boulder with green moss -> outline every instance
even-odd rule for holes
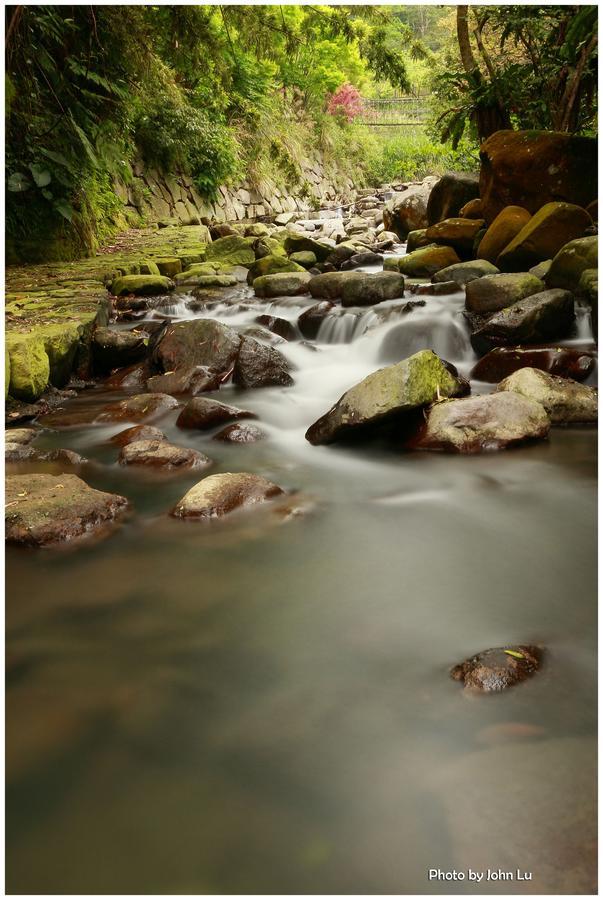
[[[280,273],[293,272],[305,273],[305,269],[285,256],[278,254],[270,254],[254,261],[249,267],[247,280],[248,284],[252,285],[255,279],[259,277]]]
[[[333,246],[303,235],[291,234],[285,238],[284,247],[288,254],[304,251],[313,252],[319,262],[324,262],[334,249]]]
[[[9,394],[17,399],[29,402],[36,400],[42,393],[48,384],[50,372],[49,358],[44,345],[43,337],[38,333],[25,335],[8,332],[6,336],[6,347],[10,360],[10,381]]]
[[[174,289],[174,283],[171,279],[164,276],[148,275],[125,275],[114,279],[111,285],[111,292],[114,296],[119,297],[128,295],[145,296],[154,296],[166,294]]]
[[[467,383],[461,378],[431,350],[423,350],[396,364],[376,371],[344,393],[334,406],[311,426],[306,433],[306,439],[313,444],[326,444],[340,439],[357,430],[367,430],[384,422],[402,418],[413,411],[425,406],[440,398],[456,397],[467,393]]]
[[[291,273],[283,272],[257,277],[253,282],[253,288],[256,296],[270,298],[285,296],[295,296],[308,293],[308,283],[312,277],[306,272],[293,272]]]
[[[183,267],[181,259],[178,257],[157,257],[154,261],[158,268],[160,274],[167,277],[172,278],[176,275],[181,272]]]
[[[215,260],[232,265],[239,265],[250,266],[255,260],[255,255],[252,245],[254,238],[244,238],[238,235],[228,235],[217,240],[208,245],[206,249],[205,257],[207,261],[211,261]]]
[[[525,272],[488,275],[469,282],[466,286],[466,308],[472,312],[479,313],[489,313],[504,309],[524,298],[543,291],[544,283],[533,275]]]
[[[546,204],[536,213],[529,220],[519,232],[502,251],[497,258],[497,265],[503,271],[523,271],[542,261],[553,258],[565,244],[583,236],[586,228],[593,224],[590,215],[582,208],[571,203],[553,202]]]
[[[430,277],[442,269],[460,262],[460,258],[452,247],[440,246],[433,244],[418,249],[402,257],[389,257],[384,259],[384,269],[398,272],[411,277]]]
[[[583,272],[588,269],[596,269],[598,265],[598,238],[593,236],[573,240],[564,245],[555,256],[545,277],[547,286],[553,288],[561,288],[573,291],[578,285]]]
[[[310,251],[298,251],[291,254],[289,258],[294,262],[306,269],[312,268],[317,262],[317,258],[314,252]]]

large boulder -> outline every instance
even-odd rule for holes
[[[225,404],[213,399],[196,397],[189,401],[180,413],[176,423],[178,427],[188,429],[207,430],[221,424],[242,418],[253,418],[254,414],[250,411]]]
[[[325,262],[328,257],[333,251],[333,246],[303,235],[291,234],[285,238],[284,245],[285,251],[289,254],[296,253],[302,251],[308,251],[313,252],[319,262]]]
[[[168,327],[155,346],[153,353],[154,360],[162,372],[171,372],[193,366],[206,366],[217,372],[227,372],[232,368],[241,343],[241,336],[231,328],[211,319],[196,319],[175,324]]]
[[[441,245],[452,247],[460,257],[466,258],[472,255],[473,247],[476,236],[483,226],[485,220],[475,219],[466,219],[458,218],[448,218],[428,227],[426,231],[426,236],[431,242]]]
[[[467,391],[467,385],[432,350],[423,350],[396,364],[376,371],[344,393],[334,406],[309,427],[305,437],[311,444],[325,444],[338,440],[359,429],[367,430],[371,427],[402,416],[432,402],[439,397],[459,396]]]
[[[471,372],[471,379],[492,383],[497,383],[511,375],[518,370],[528,367],[554,375],[579,381],[585,380],[595,367],[595,355],[593,351],[584,351],[568,347],[543,346],[539,347],[496,347],[479,360]]]
[[[215,261],[234,266],[238,265],[245,266],[249,266],[255,262],[255,254],[252,248],[253,238],[244,238],[238,235],[228,235],[212,242],[207,247],[205,253],[205,259],[208,261]]]
[[[550,201],[564,201],[584,208],[597,197],[597,143],[595,139],[574,136],[566,133],[539,131],[517,131],[503,130],[491,135],[480,147],[481,169],[479,183],[484,215],[487,222],[492,222],[505,207],[512,205],[523,207],[533,214]]]
[[[553,258],[564,245],[573,240],[582,237],[586,228],[592,223],[587,212],[580,207],[567,203],[553,202],[547,204],[536,213],[499,255],[496,263],[502,271],[523,271],[540,262]]]
[[[143,359],[147,352],[148,340],[144,334],[140,334],[130,331],[113,329],[106,327],[100,327],[95,330],[92,341],[92,353],[94,366],[96,370],[102,373],[109,372],[113,369],[128,366]]]
[[[286,296],[295,296],[308,293],[308,283],[312,278],[306,271],[302,272],[285,273],[285,272],[261,276],[254,279],[253,284],[253,288],[255,295],[259,297],[270,298]]]
[[[220,518],[236,510],[265,502],[284,493],[279,486],[258,475],[246,473],[222,473],[205,477],[190,489],[176,505],[172,512],[173,516],[181,518],[206,519]]]
[[[343,307],[371,306],[386,300],[396,299],[404,295],[404,276],[395,272],[383,271],[376,273],[354,273],[354,277],[348,278],[342,282],[340,294]]]
[[[453,264],[443,269],[434,274],[431,279],[432,283],[436,284],[449,282],[453,282],[458,286],[464,287],[470,282],[486,276],[500,274],[498,269],[488,261],[481,259]]]
[[[508,647],[494,648],[482,652],[453,667],[450,672],[452,679],[463,682],[465,690],[483,692],[498,692],[520,683],[535,673],[540,667],[543,655],[541,648],[530,645],[512,645]]]
[[[429,197],[434,183],[430,181],[410,186],[403,192],[397,193],[387,202],[383,210],[383,221],[386,230],[394,233],[402,240],[406,239],[407,235],[414,230],[426,228],[428,224],[427,211]]]
[[[183,394],[190,394],[194,395],[206,391],[218,390],[221,385],[223,376],[206,366],[186,366],[173,371],[151,376],[146,381],[146,390],[152,393]]]
[[[472,343],[479,352],[485,352],[494,346],[501,345],[536,344],[567,337],[575,322],[574,297],[570,292],[556,289],[533,294],[494,314],[472,334]]]
[[[235,363],[233,374],[233,383],[245,388],[251,388],[275,386],[289,386],[294,383],[289,373],[289,364],[285,357],[277,350],[272,347],[268,347],[251,338],[244,337]]]
[[[93,489],[75,475],[62,473],[58,475],[43,474],[11,475],[6,477],[5,508],[6,541],[11,544],[40,547],[67,542],[83,536],[100,535],[108,531],[108,526],[124,514],[128,507],[128,501],[122,496]]]
[[[412,441],[412,446],[419,449],[469,454],[505,449],[529,441],[546,438],[550,427],[549,417],[541,404],[516,394],[503,392],[435,403],[429,410],[426,420]]]
[[[544,283],[529,273],[520,273],[500,274],[491,275],[469,282],[466,286],[466,308],[472,312],[483,313],[493,312],[504,309],[524,298],[543,291]]]
[[[408,234],[406,242],[406,251],[408,255],[416,249],[430,245],[431,241],[427,237],[427,228],[423,228],[414,230]]]
[[[438,246],[433,244],[414,251],[402,257],[392,257],[384,259],[384,269],[397,271],[404,275],[412,277],[430,277],[442,269],[460,262],[459,257],[452,247]]]
[[[531,213],[519,206],[507,206],[496,216],[487,229],[478,246],[476,255],[480,259],[484,259],[495,264],[499,255],[521,231],[531,219]]]
[[[598,265],[598,239],[595,235],[570,241],[557,252],[545,277],[545,281],[548,287],[575,290],[579,283],[583,272],[588,269],[596,269]]]
[[[500,382],[496,391],[511,391],[538,402],[544,407],[553,423],[582,423],[595,424],[597,420],[598,398],[596,389],[578,383],[572,380],[552,375],[535,368],[526,367],[518,370]]]
[[[349,272],[328,272],[313,276],[308,284],[308,288],[312,297],[316,299],[327,299],[332,300],[341,297],[342,287],[348,281],[353,280],[357,277],[359,273]]]
[[[435,185],[430,194],[427,209],[427,225],[433,225],[445,219],[458,217],[462,208],[470,201],[480,197],[478,176],[470,173],[455,173],[451,172],[444,175]]]
[[[119,458],[120,465],[127,465],[144,466],[166,470],[184,470],[205,468],[211,465],[212,461],[202,453],[194,449],[179,447],[163,439],[157,440],[140,440],[129,442],[122,448]]]
[[[115,297],[119,297],[128,295],[145,296],[151,296],[164,295],[174,289],[174,283],[171,279],[164,276],[152,275],[126,275],[115,278],[111,284],[111,292]]]

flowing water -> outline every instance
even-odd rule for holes
[[[461,291],[404,313],[401,301],[335,314],[323,323],[316,341],[279,344],[294,368],[295,386],[244,392],[229,385],[213,396],[254,410],[267,439],[255,444],[226,446],[210,434],[177,430],[173,412],[158,423],[172,441],[201,450],[216,461],[213,471],[252,471],[302,494],[313,508],[283,524],[261,509],[209,523],[184,523],[165,514],[200,475],[167,476],[119,467],[110,437],[129,423],[45,433],[42,445],[70,447],[90,459],[81,474],[91,485],[127,495],[135,510],[125,525],[106,541],[59,552],[7,553],[7,891],[20,893],[589,893],[594,887],[596,705],[595,432],[584,428],[555,429],[547,443],[470,458],[400,451],[383,445],[311,447],[303,433],[344,391],[373,370],[429,346],[468,375],[474,360],[462,314]],[[536,678],[505,694],[468,699],[448,675],[450,665],[481,649],[514,642],[541,642],[547,646],[546,664]],[[241,285],[232,301],[192,314],[184,295],[154,313],[181,318],[203,314],[243,329],[265,312],[295,321],[310,300],[258,301]],[[78,409],[124,396],[99,388],[84,393],[68,404]],[[467,881],[467,869],[511,872],[514,880]],[[464,880],[428,880],[429,869],[464,873]],[[589,322],[582,318],[573,340],[584,341]]]

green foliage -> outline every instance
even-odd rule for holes
[[[455,150],[445,146],[440,142],[431,138],[421,129],[416,128],[408,131],[398,131],[390,137],[374,138],[367,157],[367,176],[370,184],[390,183],[400,181],[419,180],[431,174],[440,175],[447,171],[478,171],[479,166],[478,146],[464,139]]]

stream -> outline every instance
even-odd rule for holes
[[[506,452],[465,457],[423,452],[403,453],[379,443],[312,447],[303,433],[346,389],[376,369],[429,347],[468,376],[476,360],[462,314],[464,292],[420,299],[426,304],[402,314],[400,300],[327,317],[314,341],[277,344],[291,363],[294,386],[245,391],[230,385],[208,396],[253,410],[266,439],[236,446],[212,440],[213,432],[182,431],[173,411],[156,423],[174,443],[197,448],[216,462],[210,472],[255,471],[287,489],[297,489],[314,505],[306,514],[276,525],[262,509],[203,524],[172,519],[165,514],[204,473],[168,475],[119,466],[111,436],[129,426],[127,422],[44,433],[38,447],[67,447],[88,457],[80,475],[92,486],[128,496],[135,512],[110,539],[59,552],[7,550],[7,892],[12,893],[420,893],[590,893],[596,883],[595,817],[596,715],[596,431],[583,427],[554,428],[549,441]],[[538,676],[501,695],[468,698],[447,673],[451,665],[484,648],[522,642],[546,645],[546,662]],[[266,312],[294,322],[314,301],[305,296],[264,302],[242,284],[225,301],[193,314],[186,295],[174,296],[151,317],[210,317],[242,329]],[[126,395],[99,385],[67,403],[73,408],[101,405]],[[514,878],[470,883],[468,869],[512,871]],[[464,880],[429,879],[429,869],[465,873]],[[587,318],[581,317],[573,342],[592,341]],[[60,471],[54,465],[20,465],[9,471]],[[472,382],[474,393],[493,386]],[[519,882],[517,869],[533,878]]]

